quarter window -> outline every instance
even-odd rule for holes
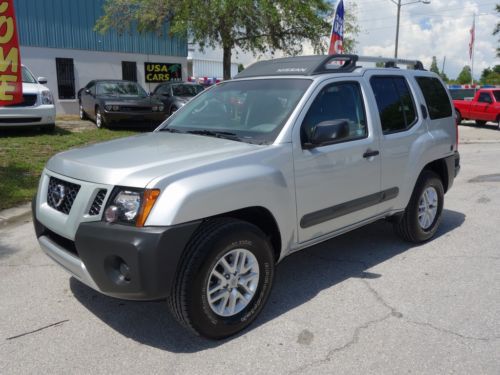
[[[438,79],[429,77],[416,77],[416,80],[424,96],[429,114],[431,120],[449,117],[452,117],[452,110],[449,98],[445,89]]]
[[[385,134],[407,130],[416,122],[417,118],[413,99],[406,81],[404,77],[390,76],[379,77],[372,77],[370,81],[376,100],[383,131]]]
[[[301,140],[302,144],[309,142],[316,126],[320,123],[325,121],[346,120],[349,125],[349,136],[341,140],[346,141],[364,138],[368,135],[365,113],[361,91],[358,83],[354,82],[342,82],[328,85],[322,89],[315,99],[308,111],[303,121],[301,129]]]

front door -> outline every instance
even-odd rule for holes
[[[363,82],[353,79],[348,81],[332,80],[321,85],[316,91],[316,95],[304,116],[299,118],[300,126],[300,137],[294,131],[294,159],[299,241],[303,243],[375,216],[378,212],[377,205],[382,197],[380,189],[380,181],[381,167],[379,149],[379,132],[374,131],[374,124],[368,119],[363,92]],[[310,139],[317,124],[334,120],[348,121],[349,133],[334,144],[309,149],[304,146]]]

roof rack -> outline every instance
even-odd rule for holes
[[[245,78],[261,76],[269,76],[292,75],[309,76],[328,73],[349,73],[360,67],[355,64],[359,61],[372,62],[378,63],[383,62],[386,68],[393,67],[397,67],[396,64],[403,64],[411,67],[416,70],[424,70],[423,65],[420,61],[414,60],[387,58],[362,56],[347,54],[336,54],[332,55],[323,55],[301,56],[281,58],[257,62],[253,64],[238,74],[235,78]]]

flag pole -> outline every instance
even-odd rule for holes
[[[473,76],[474,72],[474,62],[475,44],[475,12],[473,15],[473,29],[474,37],[473,35],[474,40],[472,40],[472,45],[471,64],[471,86],[474,85],[474,80]],[[475,89],[474,87],[474,91],[475,93]]]

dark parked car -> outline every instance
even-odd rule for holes
[[[162,102],[154,98],[149,97],[145,90],[136,82],[120,80],[95,80],[90,82],[82,89],[78,92],[80,117],[82,120],[90,118],[94,120],[98,128],[117,122],[128,122],[154,124],[160,124],[166,117],[165,107]]]
[[[191,83],[165,83],[157,86],[152,95],[155,98],[161,100],[164,104],[166,109],[166,113],[170,114],[170,115],[185,104],[204,89],[202,85]]]

